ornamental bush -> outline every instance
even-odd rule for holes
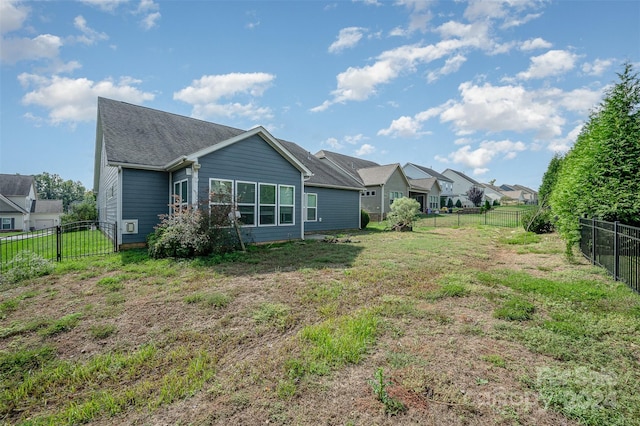
[[[537,234],[541,234],[554,232],[555,228],[552,221],[552,215],[550,209],[546,207],[542,207],[535,210],[529,210],[524,212],[521,219],[521,222],[524,229],[529,232],[533,232]]]
[[[0,277],[0,284],[10,284],[36,277],[47,275],[53,272],[54,266],[52,262],[30,251],[24,250],[16,254],[12,260],[7,263],[7,270]]]
[[[420,210],[420,205],[418,201],[414,199],[406,197],[395,199],[391,207],[391,212],[388,214],[387,219],[388,225],[393,228],[405,229],[411,227],[417,218]]]
[[[174,205],[172,214],[161,216],[161,223],[155,227],[155,231],[147,237],[149,255],[154,258],[174,257],[181,258],[190,258],[198,256],[206,256],[212,254],[221,254],[236,250],[240,244],[240,240],[233,223],[229,218],[230,206],[226,205],[206,207],[195,209],[191,207],[183,208],[178,205]]]
[[[365,229],[370,221],[370,217],[368,213],[365,210],[361,209],[361,216],[360,220],[361,224],[361,229]]]

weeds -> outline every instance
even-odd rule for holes
[[[387,391],[387,387],[392,383],[385,378],[383,368],[379,367],[374,374],[374,379],[368,381],[372,388],[376,399],[383,403],[385,413],[392,416],[405,412],[407,409],[405,405],[400,401],[390,396]]]

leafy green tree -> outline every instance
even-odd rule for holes
[[[557,153],[550,161],[547,169],[542,179],[542,183],[540,187],[538,192],[538,196],[541,205],[548,205],[550,200],[553,189],[557,180],[558,174],[562,165],[563,157]]]
[[[473,186],[469,188],[469,189],[466,193],[467,198],[473,203],[475,207],[479,207],[482,203],[482,201],[484,197],[484,190],[481,189],[476,186]]]
[[[71,204],[75,201],[83,201],[85,196],[86,190],[80,181],[64,180],[58,174],[51,174],[44,172],[34,176],[37,193],[40,199],[54,199],[63,201],[63,210],[67,212]]]
[[[93,221],[97,220],[98,214],[95,194],[91,191],[88,191],[85,196],[82,202],[75,202],[70,205],[68,213],[63,215],[61,218],[62,223],[67,223],[81,221]]]
[[[640,81],[633,71],[631,64],[626,63],[622,74],[617,74],[620,81],[606,92],[604,100],[591,114],[578,137],[574,146],[567,154],[562,162],[556,183],[552,189],[550,201],[553,213],[558,219],[556,227],[567,243],[568,252],[573,244],[579,241],[579,217],[586,215],[610,221],[618,221],[634,225],[640,224],[640,126]]]

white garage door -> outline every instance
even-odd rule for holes
[[[39,219],[41,220],[36,220],[36,229],[38,230],[53,227],[54,225],[54,220],[52,219]]]

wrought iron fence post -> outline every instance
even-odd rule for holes
[[[56,225],[56,251],[57,251],[56,255],[56,259],[59,263],[62,259],[62,228],[59,224],[57,227]]]
[[[618,233],[618,229],[619,221],[615,221],[614,224],[614,280],[618,282],[619,270],[619,250]]]
[[[117,226],[118,228],[117,221],[115,221],[113,225],[113,236],[114,252],[117,252],[118,250],[118,231]]]
[[[595,218],[592,217],[591,220],[592,240],[591,248],[592,250],[592,254],[591,258],[592,264],[594,264],[595,266],[596,260],[596,250],[597,246],[596,241],[596,233]]]

